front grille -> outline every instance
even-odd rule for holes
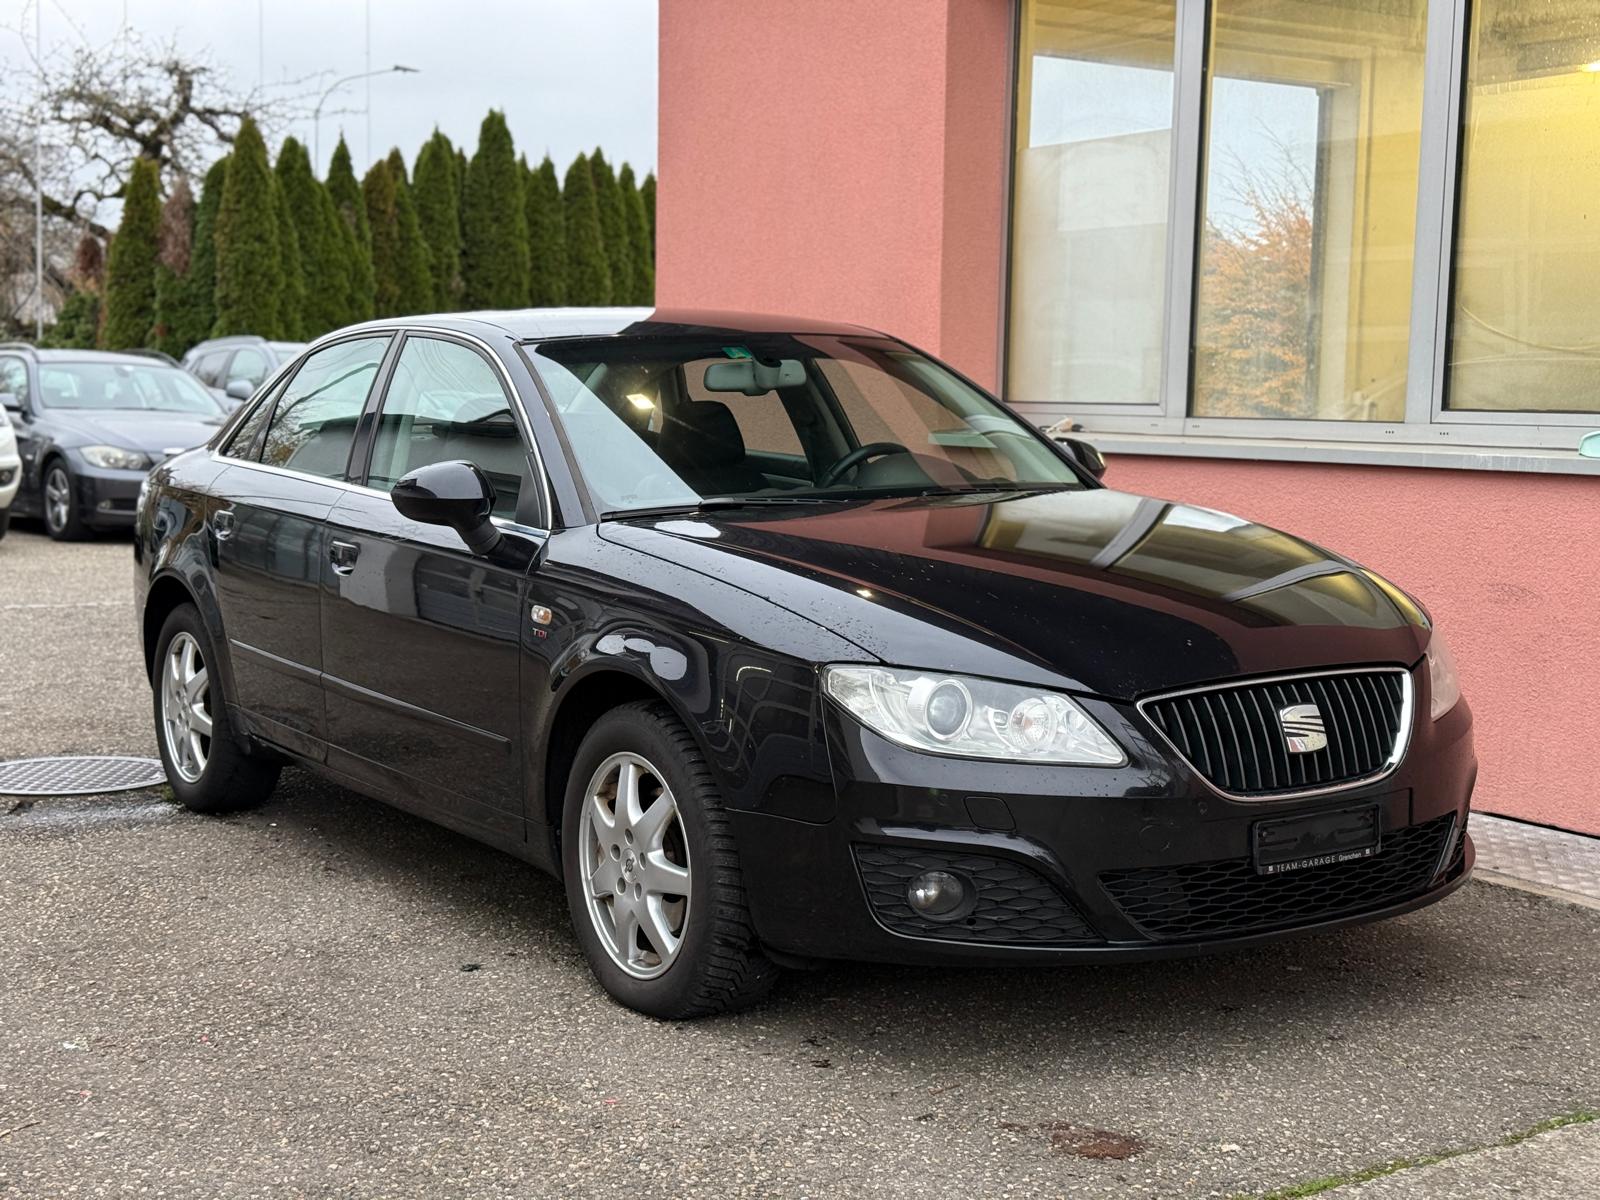
[[[1220,790],[1235,796],[1269,795],[1346,785],[1367,779],[1385,770],[1399,740],[1410,731],[1403,728],[1408,712],[1409,674],[1401,668],[1302,676],[1228,686],[1146,700],[1139,707],[1194,770]],[[1288,708],[1314,705],[1325,729],[1327,746],[1307,752],[1291,753],[1280,712]]]
[[[974,854],[878,845],[857,845],[854,852],[870,906],[879,923],[891,932],[907,936],[975,943],[1041,946],[1099,940],[1076,910],[1046,878],[1021,863]],[[976,902],[968,913],[954,921],[935,921],[916,913],[906,901],[907,886],[913,878],[932,869],[953,873],[976,888]]]
[[[1103,873],[1100,878],[1103,887],[1129,919],[1151,936],[1161,940],[1244,935],[1319,921],[1381,908],[1425,892],[1437,874],[1455,824],[1453,813],[1385,835],[1380,852],[1374,857],[1271,876],[1258,875],[1249,858]]]

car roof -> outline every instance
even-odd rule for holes
[[[32,352],[32,356],[41,363],[95,363],[152,366],[171,369],[175,369],[174,363],[149,353],[120,352],[79,349],[39,349]]]
[[[476,335],[501,334],[524,342],[579,337],[643,337],[679,335],[742,335],[768,333],[852,334],[877,333],[864,327],[846,323],[769,314],[707,310],[636,307],[583,307],[449,313],[380,319],[337,331],[342,334],[361,329],[428,328]]]

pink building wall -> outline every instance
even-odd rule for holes
[[[1012,3],[1002,0],[662,0],[657,281],[661,305],[791,313],[852,321],[889,330],[940,355],[989,386],[997,384],[1004,275]],[[1481,771],[1475,803],[1478,808],[1600,835],[1600,491],[1591,477],[1157,457],[1116,457],[1107,482],[1122,489],[1207,505],[1295,532],[1377,569],[1427,603],[1454,650],[1476,718]]]
[[[657,228],[657,303],[813,315],[888,328],[988,380],[997,372],[1007,148],[1011,4],[1001,0],[661,0]]]

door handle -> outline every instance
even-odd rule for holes
[[[349,575],[355,566],[360,550],[359,544],[335,539],[329,546],[329,556],[334,571],[341,575]]]
[[[227,509],[222,509],[212,514],[211,523],[213,531],[219,541],[226,540],[232,536],[235,530],[236,518],[233,512]]]

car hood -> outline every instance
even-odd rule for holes
[[[80,445],[103,444],[144,451],[158,460],[208,442],[225,418],[220,413],[210,418],[199,414],[168,413],[144,410],[92,410],[72,411],[55,409],[47,411],[47,420],[61,430],[77,435],[72,441]]]
[[[1417,662],[1429,636],[1427,618],[1402,591],[1348,560],[1280,531],[1214,511],[1106,489],[1031,494],[939,497],[832,505],[791,504],[605,523],[601,535],[714,576],[808,617],[884,662],[1050,684],[1121,699],[1232,677],[1338,665]]]

